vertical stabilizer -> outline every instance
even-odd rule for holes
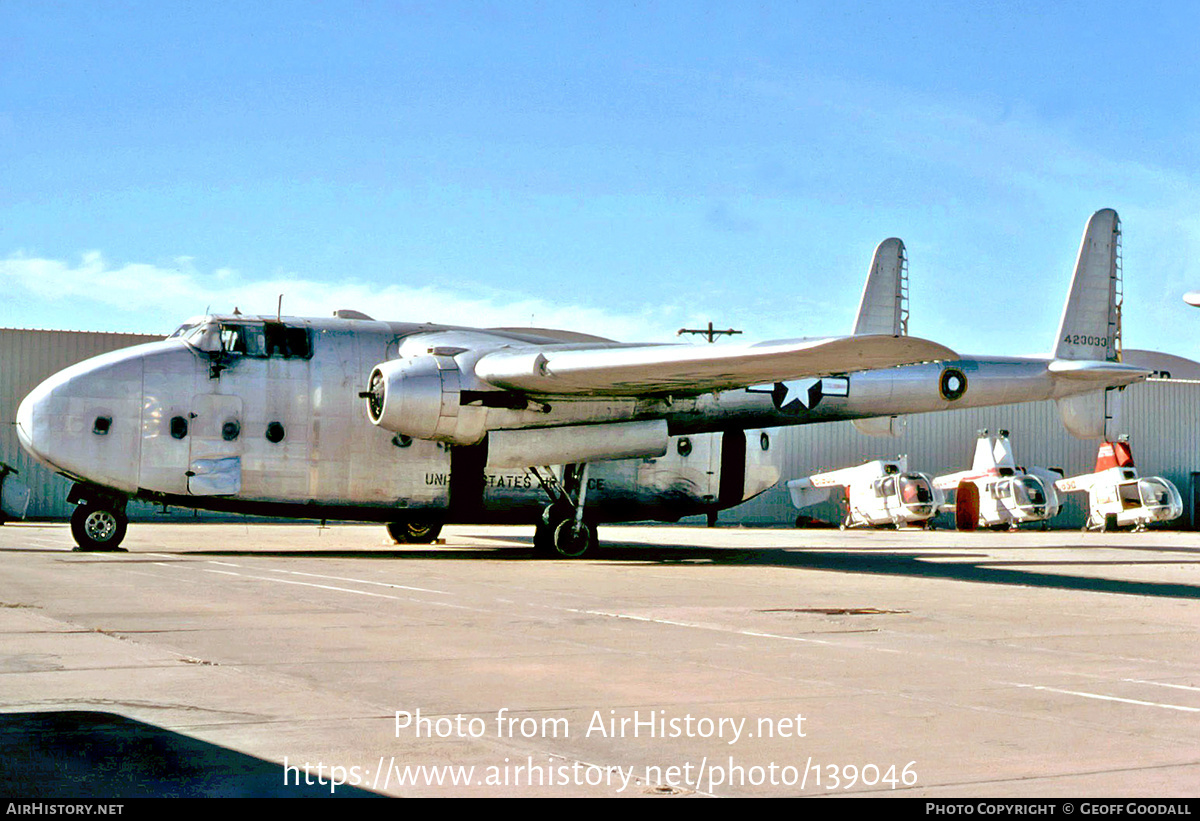
[[[1105,390],[1059,398],[1056,402],[1062,422],[1070,434],[1081,439],[1115,439],[1122,430],[1122,389],[1112,388]]]
[[[1120,312],[1122,295],[1119,217],[1113,209],[1102,209],[1092,216],[1085,230],[1078,255],[1071,287],[1055,342],[1054,355],[1055,359],[1120,362],[1121,341]]]
[[[877,246],[861,300],[855,325],[853,331],[854,335],[875,334],[898,336],[907,335],[908,304],[907,261],[904,243],[899,238],[888,238]]]
[[[1006,467],[1015,469],[1016,465],[1011,445],[1007,437],[1006,432],[1002,431],[996,438],[993,447],[993,457],[994,463],[997,468]]]
[[[881,242],[876,248],[861,299],[853,332],[854,335],[871,334],[902,336],[908,335],[908,273],[905,245],[899,238],[889,238]],[[897,437],[903,434],[907,423],[905,417],[890,416],[851,420],[860,433],[872,436]]]
[[[996,466],[994,446],[994,440],[984,431],[977,440],[972,469],[975,473],[980,474],[992,472]]]
[[[1113,442],[1105,441],[1100,444],[1097,455],[1097,459],[1094,472],[1098,473],[1116,467],[1134,467],[1134,463],[1129,442],[1119,441]]]
[[[898,438],[905,433],[907,425],[907,416],[888,416],[886,417],[877,417],[859,418],[851,420],[853,425],[858,432],[869,436]]]

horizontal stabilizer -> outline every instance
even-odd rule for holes
[[[1049,363],[1048,370],[1052,373],[1068,379],[1095,383],[1099,387],[1115,387],[1140,381],[1151,375],[1152,371],[1141,367],[1114,362],[1090,360],[1073,360],[1055,359]]]
[[[789,340],[737,346],[657,345],[619,346],[578,350],[499,351],[482,356],[475,365],[475,374],[487,383],[504,389],[551,395],[624,396],[642,394],[694,395],[767,383],[958,358],[954,352],[943,345],[919,338],[871,335],[817,339]]]

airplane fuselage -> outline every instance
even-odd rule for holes
[[[252,350],[214,357],[177,337],[97,357],[63,371],[42,384],[22,404],[17,428],[25,448],[60,472],[98,490],[196,508],[315,518],[387,521],[409,518],[460,521],[529,521],[547,502],[536,478],[527,470],[486,468],[484,449],[406,437],[370,424],[360,394],[374,365],[395,357],[408,336],[430,327],[347,320],[286,320],[286,326],[307,329],[308,341],[295,352]],[[729,507],[766,490],[779,480],[773,437],[768,432],[735,430],[728,436],[719,433],[675,436],[660,457],[596,462],[588,474],[588,508],[597,520],[668,519]],[[557,419],[631,419],[634,401],[572,401]],[[523,341],[504,335],[492,338],[509,345]]]

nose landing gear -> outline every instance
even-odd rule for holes
[[[75,484],[71,490],[66,501],[77,505],[71,517],[71,531],[79,551],[117,551],[127,531],[128,519],[125,512],[127,499],[121,496],[99,491],[85,484]]]
[[[90,500],[86,502],[80,502],[71,516],[71,532],[76,542],[78,551],[116,551],[121,549],[119,546],[126,534],[128,522],[123,503],[118,505],[107,501]]]

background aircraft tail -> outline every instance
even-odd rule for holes
[[[1121,362],[1121,329],[1120,314],[1122,301],[1120,232],[1120,220],[1114,209],[1103,209],[1093,214],[1085,230],[1078,255],[1070,291],[1064,309],[1053,351],[1054,359]]]
[[[899,336],[908,335],[908,272],[905,245],[899,238],[889,238],[880,243],[876,249],[860,303],[853,334],[878,334]]]
[[[1081,378],[1090,372],[1098,379],[1104,378],[1105,370],[1099,363],[1120,363],[1122,347],[1121,332],[1121,310],[1123,297],[1120,218],[1114,209],[1101,209],[1092,215],[1083,234],[1072,281],[1053,349],[1053,358],[1058,361],[1087,361],[1094,364],[1090,367],[1074,371],[1074,378]],[[1108,389],[1058,399],[1057,404],[1064,426],[1077,438],[1115,438],[1119,426],[1120,394],[1118,389]]]
[[[904,243],[899,238],[887,238],[876,247],[862,296],[852,334],[879,334],[902,336],[908,335],[908,267]],[[900,436],[906,427],[906,418],[893,416],[852,420],[854,425],[861,433],[873,436]]]

